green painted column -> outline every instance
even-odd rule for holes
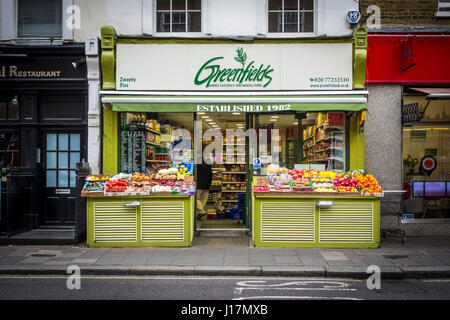
[[[119,153],[118,150],[119,136],[118,123],[118,119],[119,113],[112,111],[112,106],[106,103],[103,107],[103,170],[103,174],[116,174],[119,172],[118,167],[118,157]]]
[[[101,28],[101,50],[102,48],[101,57],[102,79],[102,89],[116,89],[115,80],[115,74],[116,58],[115,54],[116,34],[114,28],[111,26],[105,26]]]
[[[361,112],[359,112],[353,117],[349,117],[349,150],[350,170],[352,170],[364,168],[364,132],[359,133],[359,121],[361,116]]]
[[[354,41],[353,42],[353,89],[365,89],[366,75],[366,68],[367,46],[367,29],[363,27],[358,27],[360,28],[355,29],[353,36]]]

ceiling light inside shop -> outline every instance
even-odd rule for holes
[[[207,122],[209,122],[213,121],[213,119],[206,119]]]
[[[269,117],[274,118],[278,118],[280,117],[276,115],[272,115]]]
[[[292,124],[297,125],[298,125],[298,122],[295,122]]]
[[[270,121],[273,121],[275,122],[279,119],[275,118],[270,118]]]
[[[200,115],[204,115],[206,113],[202,112],[198,112],[197,114]]]
[[[202,116],[202,118],[209,118],[209,116]]]
[[[234,115],[240,115],[242,113],[236,112],[231,113]]]

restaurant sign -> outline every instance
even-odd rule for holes
[[[116,90],[123,90],[239,90],[352,90],[352,43],[289,43],[267,44],[229,44],[117,44],[117,53]]]

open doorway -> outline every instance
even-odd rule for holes
[[[211,169],[211,182],[206,196],[204,191],[197,188],[197,215],[200,215],[200,219],[197,219],[197,230],[216,230],[241,229],[245,227],[246,219],[247,175],[247,149],[245,136],[235,137],[231,140],[227,139],[226,130],[231,129],[235,130],[240,128],[244,133],[246,129],[246,114],[237,112],[235,113],[197,113],[197,120],[202,121],[202,127],[204,131],[211,129],[219,130],[222,137],[221,154],[217,148],[210,154],[214,159]],[[202,170],[201,174],[197,173],[197,185],[202,184],[207,177]],[[214,138],[208,141],[204,141],[203,150],[216,140]]]

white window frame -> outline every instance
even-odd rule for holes
[[[52,38],[57,41],[60,40],[73,40],[74,38],[73,33],[73,29],[67,27],[67,21],[72,13],[67,11],[68,7],[73,5],[73,0],[62,0],[61,24],[62,30],[61,34],[61,38]],[[20,40],[49,40],[51,37],[39,37],[35,38],[31,37],[19,37],[18,32],[18,0],[11,0],[14,1],[14,10],[15,14],[14,19],[14,30],[11,30],[13,35],[15,39]]]
[[[153,20],[152,22],[147,20],[145,23],[147,26],[151,23],[153,30],[152,30],[151,34],[156,37],[200,37],[206,35],[204,30],[208,29],[205,26],[207,21],[205,12],[209,11],[209,4],[208,6],[209,0],[201,0],[201,11],[200,9],[201,17],[201,28],[200,32],[157,32],[157,0],[152,0],[152,4],[153,8],[151,16]],[[186,17],[186,28],[187,26],[187,15]],[[170,24],[172,28],[172,23],[170,23]],[[188,1],[186,0],[186,5]],[[185,11],[187,11],[187,6]],[[169,12],[173,10],[170,9]]]
[[[269,32],[269,0],[266,0],[265,20],[266,22],[266,33],[268,37],[275,38],[281,38],[304,37],[316,37],[320,33],[321,25],[319,24],[319,20],[322,16],[323,5],[323,1],[317,0],[313,0],[313,11],[314,17],[313,28],[313,32]],[[284,0],[283,2],[283,8],[284,6]]]
[[[444,8],[450,8],[450,2],[445,2],[441,0],[438,0],[438,11],[436,11],[435,16],[438,17],[450,17],[450,11],[444,11],[440,9]]]

